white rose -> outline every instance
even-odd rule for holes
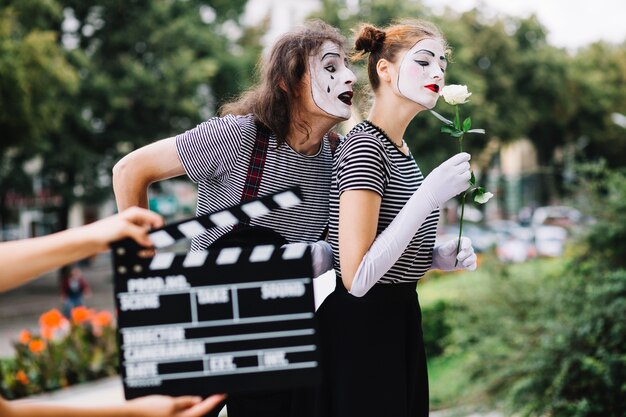
[[[486,192],[475,196],[474,201],[480,204],[484,204],[487,202],[494,196],[493,193],[489,192]]]
[[[468,90],[466,85],[447,85],[441,90],[441,95],[448,104],[455,105],[462,104],[466,103],[468,98],[472,95]]]

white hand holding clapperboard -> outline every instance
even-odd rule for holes
[[[217,392],[234,392],[288,388],[316,384],[320,378],[317,333],[314,316],[314,305],[310,249],[304,245],[287,246],[263,245],[219,249],[181,254],[160,251],[177,241],[194,237],[210,228],[246,223],[271,211],[291,207],[302,202],[300,189],[292,188],[223,210],[169,225],[149,233],[157,251],[153,257],[139,257],[140,246],[128,239],[112,244],[121,374],[127,399],[155,393],[173,395],[206,395]]]

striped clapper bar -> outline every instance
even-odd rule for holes
[[[112,244],[121,374],[127,399],[150,394],[184,395],[188,394],[205,396],[217,392],[236,392],[288,388],[316,384],[320,378],[318,345],[316,332],[310,251],[305,244],[286,249],[270,245],[228,248],[182,254],[159,251],[151,258],[139,257],[139,246],[129,239]],[[169,225],[150,234],[157,249],[167,246],[184,237],[191,238],[211,227],[222,226],[261,216],[272,210],[294,206],[302,200],[300,189],[293,188],[214,213]]]

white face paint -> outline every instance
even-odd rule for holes
[[[317,53],[309,57],[309,68],[310,82],[313,101],[322,110],[332,116],[345,120],[349,119],[351,115],[352,93],[352,84],[356,81],[356,77],[352,71],[347,67],[345,53],[339,46],[330,41],[325,41]]]
[[[402,59],[398,72],[397,87],[400,94],[410,100],[423,106],[427,109],[433,108],[437,102],[440,92],[444,85],[444,74],[447,64],[444,47],[441,41],[436,39],[428,38],[419,41],[409,50],[406,53]]]

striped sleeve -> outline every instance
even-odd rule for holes
[[[370,190],[376,192],[382,197],[390,177],[390,169],[388,159],[386,158],[383,146],[378,139],[368,134],[356,134],[348,139],[342,144],[342,148],[337,163],[337,182],[339,194],[349,190]]]
[[[242,137],[242,130],[236,116],[229,115],[224,117],[214,117],[200,124],[194,128],[176,136],[176,147],[181,162],[188,177],[195,182],[210,178],[218,177],[224,174],[228,169],[234,165],[240,150]]]

